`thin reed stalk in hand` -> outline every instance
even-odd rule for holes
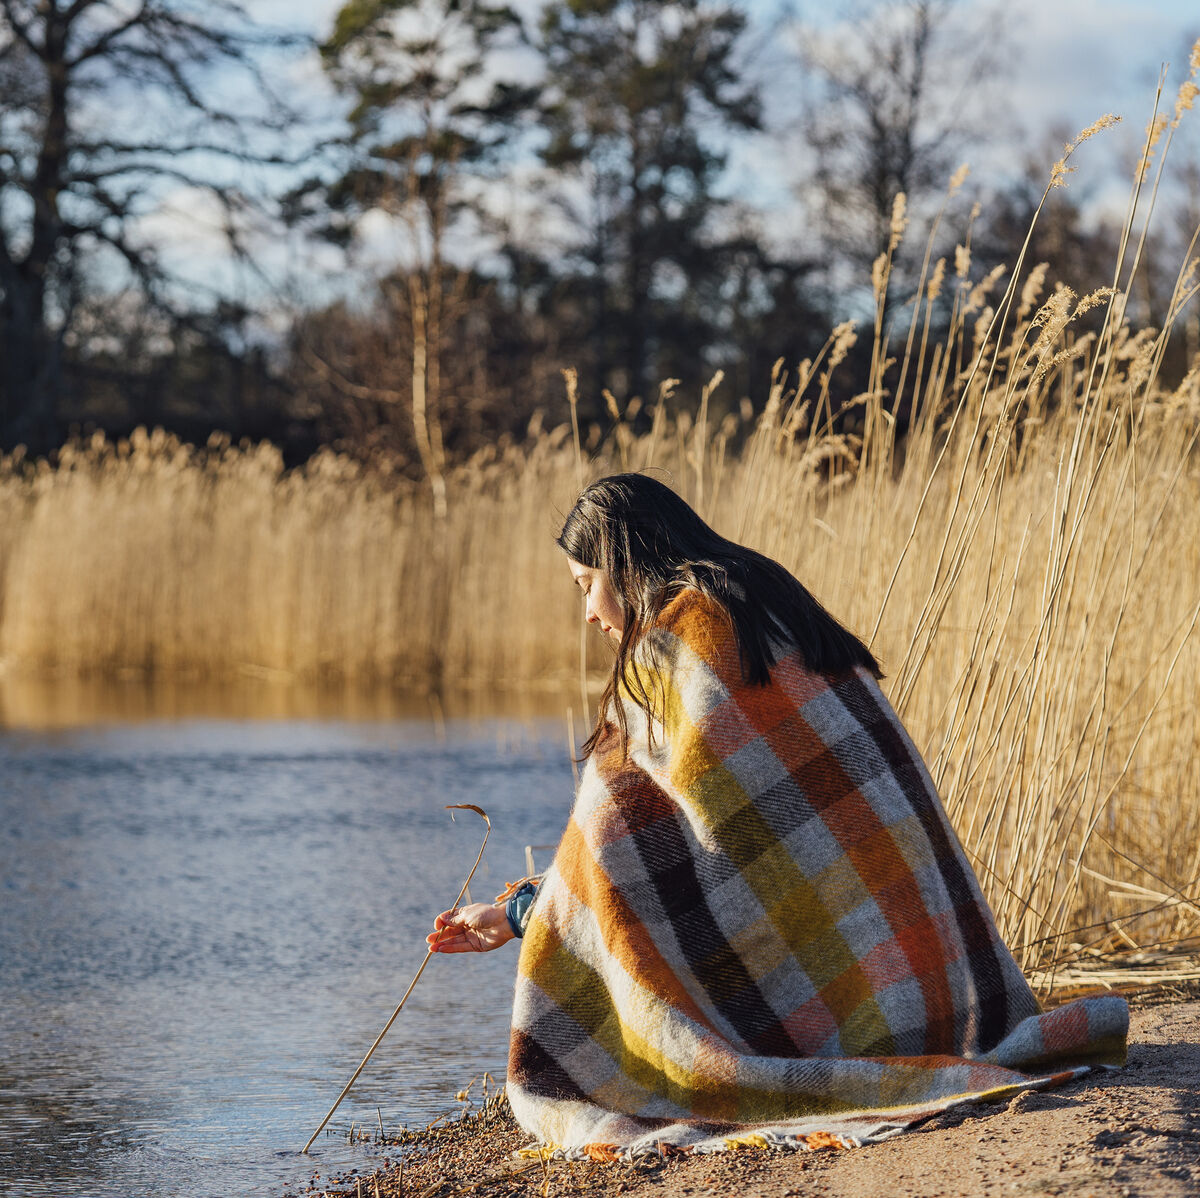
[[[345,1085],[330,1109],[304,1146],[301,1152],[306,1154],[320,1132],[327,1124],[384,1037],[399,1015],[425,969],[434,952],[434,945],[430,945],[420,966],[394,1011]],[[491,830],[490,817],[479,807],[472,804],[453,804],[446,807],[448,811],[461,810],[472,810],[485,821],[486,830],[478,855],[451,908],[456,908],[468,889],[470,881],[479,865]]]

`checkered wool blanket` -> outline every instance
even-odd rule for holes
[[[749,1144],[804,1148],[858,1144],[892,1134],[947,1106],[1065,1080],[1094,1064],[1122,1064],[1129,1012],[1120,997],[1089,999],[1043,1013],[1005,945],[916,750],[873,678],[864,670],[829,678],[807,672],[794,653],[777,661],[767,687],[744,684],[733,630],[721,609],[690,588],[672,600],[648,637],[657,653],[657,672],[641,651],[642,678],[664,696],[654,724],[629,703],[629,751],[611,726],[588,761],[569,823],[527,924],[519,962],[507,1088],[516,1118],[548,1152],[573,1158],[628,1159],[651,1152],[712,1151]]]

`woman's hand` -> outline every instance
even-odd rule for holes
[[[482,952],[494,949],[514,938],[504,907],[483,903],[474,903],[464,907],[443,912],[435,917],[434,931],[426,937],[431,951],[451,953],[458,952]]]

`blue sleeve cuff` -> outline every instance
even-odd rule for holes
[[[523,936],[528,917],[529,911],[536,895],[537,887],[531,882],[526,882],[505,902],[505,912],[509,925],[515,936],[519,938]]]

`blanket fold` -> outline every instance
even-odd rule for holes
[[[636,669],[657,702],[653,719],[627,700],[628,750],[611,722],[584,769],[572,815],[527,923],[518,969],[508,1076],[509,1098],[518,1120],[548,1152],[600,1159],[676,1150],[714,1151],[750,1143],[798,1148],[854,1144],[891,1135],[950,1105],[1062,1081],[1094,1065],[1123,1064],[1128,1011],[1120,998],[1088,999],[1044,1014],[1003,942],[922,760],[873,678],[861,669],[831,678],[808,672],[794,652],[781,655],[766,687],[744,684],[734,632],[721,608],[689,588],[673,598],[640,649]]]

